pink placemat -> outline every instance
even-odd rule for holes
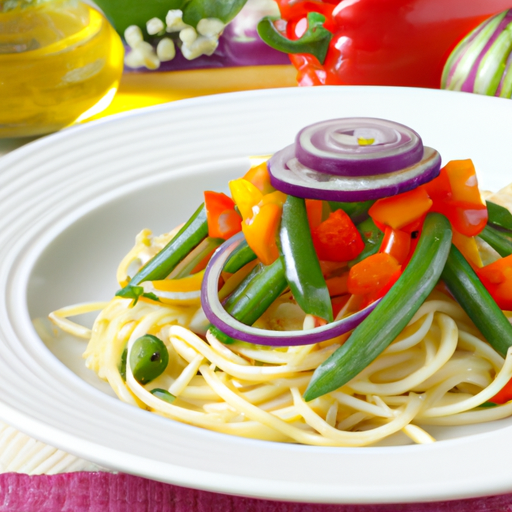
[[[279,502],[248,498],[235,497],[183,488],[124,474],[100,473],[87,473],[83,472],[46,476],[33,476],[11,473],[0,475],[0,512],[468,512],[512,512],[512,494],[490,497],[435,503],[380,505],[329,505]]]

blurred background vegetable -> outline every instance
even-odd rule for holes
[[[277,0],[281,15],[279,20],[268,18],[260,23],[259,32],[266,43],[278,50],[290,53],[290,59],[298,71],[297,80],[300,85],[390,85],[439,88],[444,63],[452,50],[463,37],[487,18],[511,6],[510,0],[344,0]],[[290,50],[289,42],[300,40],[308,28],[308,16],[311,12],[324,16],[323,28],[332,33],[325,58],[321,60],[297,45],[296,50]],[[324,32],[318,31],[318,44],[325,44]],[[308,37],[309,45],[313,44],[312,38]],[[268,25],[273,24],[274,32]]]
[[[447,61],[443,71],[441,87],[445,89],[461,91],[508,98],[512,97],[512,75],[509,70],[512,59],[511,55],[512,47],[512,10],[507,10],[485,21],[467,35],[456,47]]]

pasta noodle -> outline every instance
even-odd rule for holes
[[[200,305],[175,306],[141,298],[134,304],[130,298],[116,297],[107,303],[81,304],[64,308],[52,313],[49,318],[64,331],[89,340],[84,356],[87,367],[108,383],[122,401],[171,419],[222,433],[263,440],[322,446],[338,446],[355,447],[373,445],[400,431],[415,443],[429,443],[435,441],[427,427],[462,425],[497,420],[512,415],[512,402],[491,407],[483,407],[512,377],[512,348],[504,359],[488,344],[456,301],[441,287],[436,287],[399,336],[364,370],[342,387],[306,403],[302,396],[315,369],[329,357],[349,335],[310,345],[291,347],[268,347],[236,341],[230,345],[222,343],[205,328]],[[128,363],[124,369],[121,361],[130,360],[130,354],[137,339],[146,334],[157,336],[165,345],[170,361],[162,374],[145,384],[136,380]],[[176,234],[177,230],[156,238],[146,229],[137,236],[135,245],[120,263],[117,273],[119,284],[125,286],[133,263],[144,264]],[[258,322],[267,327],[278,319],[283,330],[296,329],[296,322],[305,324],[312,319],[297,318],[297,309],[286,290]],[[92,330],[74,323],[69,317],[101,309]],[[171,404],[150,391],[161,388],[175,397]],[[339,318],[358,306],[350,299],[342,309]],[[506,205],[507,200],[495,195],[493,199]]]

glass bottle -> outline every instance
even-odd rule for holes
[[[90,6],[77,0],[0,0],[0,137],[34,136],[55,131],[91,116],[108,106],[117,89],[122,71],[124,50],[120,38],[102,14]]]

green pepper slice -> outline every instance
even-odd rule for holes
[[[436,213],[429,213],[425,220],[422,233],[412,259],[398,280],[373,311],[353,332],[349,339],[316,369],[303,397],[308,401],[330,392],[345,384],[367,367],[396,337],[408,323],[437,283],[449,254],[451,245],[452,231],[450,223],[443,215]]]

